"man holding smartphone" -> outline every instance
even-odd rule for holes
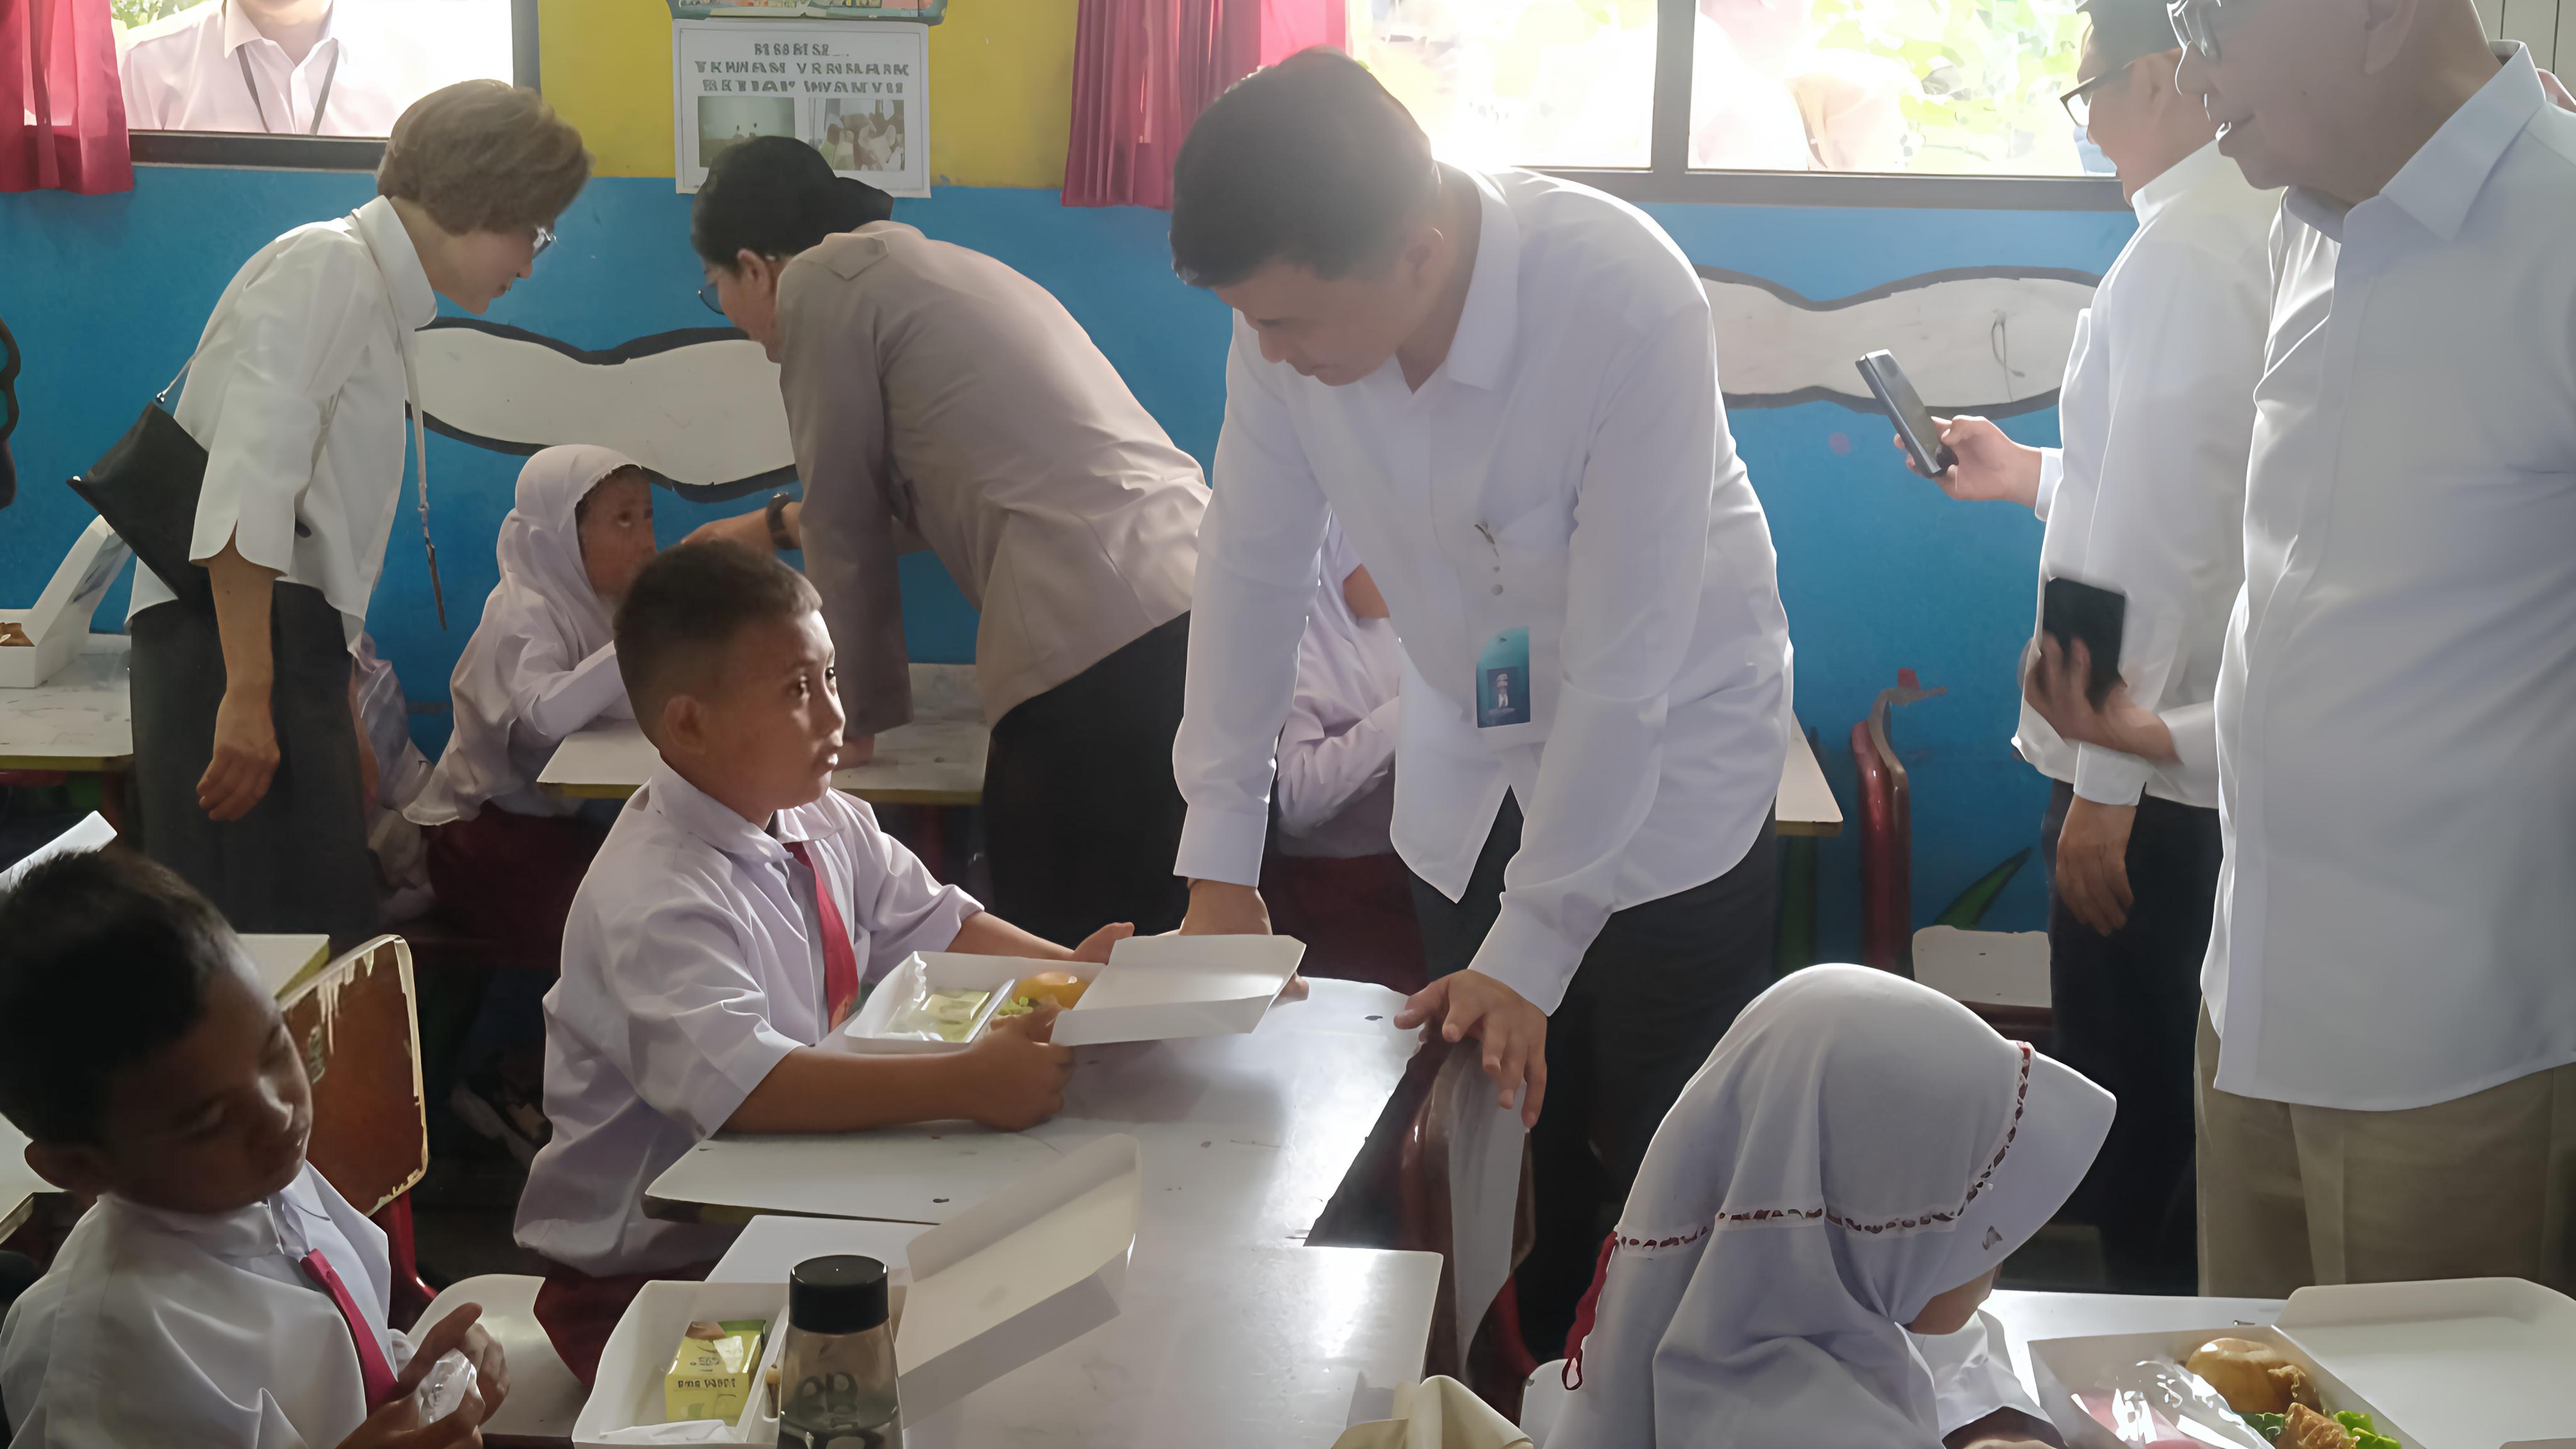
[[[1524,1339],[1541,1360],[1554,1357],[1655,1127],[1744,1003],[1770,982],[1777,871],[1771,816],[1791,721],[1788,641],[1766,521],[1726,428],[1706,294],[1680,250],[1636,209],[1577,185],[1523,172],[1474,173],[1438,164],[1413,118],[1355,61],[1316,50],[1249,77],[1206,110],[1178,156],[1171,230],[1175,269],[1237,310],[1212,500],[1202,529],[1177,779],[1189,807],[1177,868],[1192,881],[1185,933],[1266,931],[1257,882],[1277,740],[1288,712],[1328,505],[1388,603],[1405,655],[1392,839],[1412,871],[1431,984],[1396,1019],[1478,1042],[1499,1099],[1531,1122],[1538,1243],[1517,1276]]]
[[[1982,418],[1956,418],[1940,434],[1960,461],[1937,480],[1955,498],[2021,501],[2046,520],[2040,581],[2080,579],[2127,595],[2120,661],[2133,699],[2149,709],[2205,709],[2215,686],[2229,613],[2241,582],[2244,484],[2270,289],[2265,244],[2279,195],[2255,190],[2215,148],[2213,123],[2173,85],[2180,55],[2161,0],[2095,0],[2069,109],[2113,164],[2141,225],[2105,276],[2077,331],[2060,396],[2063,449],[2027,449]],[[2195,1290],[2191,1068],[2199,982],[2221,862],[2216,772],[2068,742],[2026,706],[2014,742],[2024,758],[2054,781],[2042,847],[2053,863],[2050,921],[2052,990],[2058,1056],[2117,1094],[2122,1110],[2075,1207],[2100,1225],[2114,1287],[2187,1294]]]

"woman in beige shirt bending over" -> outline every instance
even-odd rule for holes
[[[700,531],[803,552],[836,647],[847,735],[843,764],[866,759],[874,736],[912,717],[896,557],[926,542],[981,614],[976,650],[980,696],[993,732],[983,796],[995,911],[1052,940],[1077,942],[1103,921],[1131,921],[1144,933],[1178,925],[1186,890],[1171,868],[1184,810],[1172,774],[1199,524],[1209,495],[1195,461],[1172,444],[1077,323],[1047,291],[998,261],[890,221],[886,194],[841,177],[804,141],[760,137],[725,153],[694,200],[692,232],[717,307],[777,361],[804,497]]]

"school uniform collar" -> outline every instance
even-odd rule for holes
[[[1459,169],[1476,189],[1480,205],[1480,228],[1470,282],[1461,317],[1441,370],[1456,382],[1490,392],[1503,386],[1517,334],[1521,245],[1517,220],[1497,184],[1487,174]]]
[[[803,842],[822,838],[831,833],[829,817],[821,802],[779,812],[766,830],[690,783],[665,762],[657,766],[646,786],[646,804],[682,831],[734,859],[779,865],[788,857],[783,842]]]
[[[2132,206],[2142,228],[2183,197],[2224,176],[2235,164],[2223,156],[2214,140],[2175,164],[2140,188],[2132,199]]]
[[[309,1249],[310,1233],[307,1222],[328,1217],[306,1183],[309,1166],[288,1187],[271,1196],[222,1214],[198,1214],[151,1207],[112,1195],[100,1199],[111,1210],[144,1223],[157,1232],[186,1242],[211,1256],[237,1261],[286,1256],[299,1258]]]
[[[283,50],[261,33],[241,7],[230,0],[222,0],[222,50],[227,59],[244,46],[257,42],[264,42],[283,54]],[[313,49],[307,56],[319,54],[324,46],[339,44],[335,29],[339,9],[335,3],[327,13]]]
[[[424,328],[437,316],[436,296],[408,232],[389,198],[378,196],[353,212],[353,223],[373,249],[382,266],[398,322],[409,331]]]
[[[2455,240],[2484,184],[2547,100],[2526,45],[2502,41],[2491,48],[2502,67],[2434,133],[2377,195],[2360,203],[2361,207],[2382,200],[2408,215],[2443,243]],[[2340,243],[2351,208],[2306,188],[2292,187],[2286,203],[2294,216]]]

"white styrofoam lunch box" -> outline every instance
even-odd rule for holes
[[[970,1392],[1117,1317],[1142,1201],[1141,1147],[1133,1136],[1115,1135],[1091,1142],[915,1238],[893,1276],[890,1298],[907,1441],[935,1445],[955,1422],[940,1415]],[[784,1341],[787,1291],[784,1283],[657,1283],[648,1284],[615,1328],[601,1358],[595,1386],[574,1426],[574,1449],[621,1449],[604,1435],[662,1423],[661,1382],[681,1334],[691,1319],[769,1317],[777,1330],[764,1348],[764,1372]],[[731,1437],[697,1442],[772,1445],[778,1422],[757,1392]]]
[[[0,688],[30,688],[44,685],[87,645],[94,613],[132,552],[103,519],[95,519],[76,540],[33,607],[0,611],[0,630]]]
[[[2369,1412],[2379,1430],[2410,1449],[2576,1449],[2576,1300],[2518,1278],[2465,1280],[2310,1287],[2294,1293],[2275,1325],[2033,1340],[2028,1347],[2043,1404],[2072,1449],[2119,1449],[2119,1444],[2075,1401],[2141,1360],[2182,1360],[2213,1337],[2236,1337],[2271,1343],[2311,1372],[2326,1410]]]
[[[920,1053],[960,1051],[966,1044],[885,1034],[895,1013],[922,983],[932,991],[985,990],[994,993],[974,1018],[967,1042],[984,1030],[1012,983],[1043,971],[1065,971],[1088,983],[1080,1002],[1057,1017],[1052,1040],[1070,1046],[1246,1033],[1255,1029],[1302,962],[1304,943],[1284,936],[1163,936],[1130,938],[1116,943],[1107,965],[916,952],[881,981],[832,1040],[839,1049],[862,1053]]]

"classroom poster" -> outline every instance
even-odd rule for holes
[[[678,191],[692,193],[703,183],[709,165],[729,147],[756,136],[791,135],[806,140],[824,154],[837,171],[899,196],[929,196],[927,123],[927,26],[903,23],[835,21],[797,22],[754,19],[675,20],[675,175]]]

